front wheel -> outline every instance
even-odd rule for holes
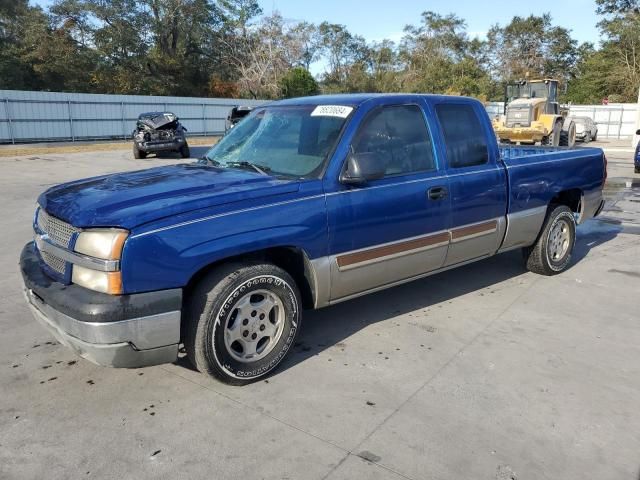
[[[557,274],[563,271],[569,266],[576,238],[576,222],[573,212],[566,206],[560,205],[551,207],[540,235],[537,241],[534,245],[523,250],[527,269],[535,273],[549,276]]]
[[[146,158],[147,154],[147,153],[139,149],[137,145],[134,142],[133,149],[133,154],[135,159],[142,159]]]
[[[560,139],[562,128],[561,122],[557,121],[554,125],[552,132],[546,138],[542,143],[545,145],[556,147],[560,145]]]
[[[179,151],[180,154],[182,158],[189,158],[190,156],[190,151],[189,147],[187,143],[183,144],[185,145],[182,145]]]
[[[289,274],[275,265],[242,263],[225,265],[215,270],[201,281],[188,300],[184,339],[188,357],[197,369],[229,384],[242,385],[256,380],[272,371],[283,359],[294,342],[301,325],[300,296],[297,286]]]

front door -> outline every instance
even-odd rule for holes
[[[384,177],[361,186],[340,186],[337,191],[327,194],[331,272],[331,300],[334,301],[417,276],[442,267],[448,250],[450,204],[447,178],[439,168],[422,107],[416,104],[379,106],[367,113],[351,142],[351,150],[355,153],[372,153],[383,159],[387,169]]]

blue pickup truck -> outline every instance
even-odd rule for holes
[[[230,384],[243,384],[265,376],[283,360],[301,328],[302,310],[323,307],[515,249],[522,249],[528,270],[547,276],[562,272],[570,264],[577,224],[597,215],[602,207],[607,162],[600,148],[499,148],[483,105],[475,99],[432,95],[380,95],[364,94],[309,97],[279,101],[255,109],[199,161],[86,179],[55,186],[40,195],[33,222],[34,240],[25,246],[20,261],[28,304],[36,317],[63,343],[85,358],[102,365],[136,367],[176,361],[181,344],[197,369]]]

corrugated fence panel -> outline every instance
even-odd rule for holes
[[[635,133],[638,107],[638,104],[611,104],[607,105],[570,105],[570,116],[585,116],[594,120],[598,125],[598,137],[603,138],[629,138]],[[492,118],[503,114],[504,102],[489,102],[485,104],[488,115]]]
[[[139,114],[150,111],[171,111],[177,115],[188,130],[189,135],[205,135],[224,133],[226,117],[233,106],[241,105],[254,106],[261,105],[264,101],[234,99],[91,94],[0,90],[0,143],[39,141],[130,138]],[[599,105],[571,105],[571,116],[590,116],[598,125],[600,138],[629,138],[635,133],[638,104],[612,104],[607,106]],[[503,102],[488,102],[485,106],[490,118],[503,114]]]
[[[0,90],[0,143],[39,141],[130,138],[137,118],[140,113],[152,111],[171,111],[179,117],[191,135],[219,134],[224,132],[226,118],[231,108],[238,105],[256,106],[265,102],[256,100],[126,95],[83,94],[54,92],[39,92]]]
[[[610,104],[605,106],[601,105],[583,106],[575,105],[571,107],[570,111],[572,116],[586,116],[591,118],[598,124],[598,136],[604,138],[629,138],[633,136],[636,129],[636,125],[638,108],[638,104]]]

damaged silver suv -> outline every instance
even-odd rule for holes
[[[150,153],[169,151],[179,152],[182,158],[189,158],[190,152],[186,137],[186,133],[187,129],[180,123],[178,117],[174,114],[170,112],[147,112],[139,115],[133,135],[134,144],[133,149],[134,158],[139,159],[145,158]]]

